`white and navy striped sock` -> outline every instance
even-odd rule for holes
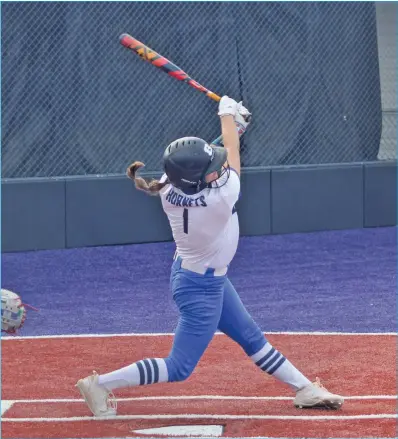
[[[145,359],[120,369],[106,374],[100,375],[98,383],[104,386],[109,390],[113,390],[117,388],[152,384],[166,382],[168,381],[168,371],[164,359]]]
[[[301,372],[297,369],[277,350],[268,342],[267,342],[263,348],[251,357],[252,361],[261,369],[281,381],[287,384],[296,391],[311,383]]]

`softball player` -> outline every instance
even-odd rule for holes
[[[224,147],[211,146],[201,139],[193,137],[186,137],[172,142],[166,149],[164,155],[164,174],[160,180],[148,182],[135,174],[143,163],[135,162],[128,169],[128,176],[134,180],[137,188],[150,194],[159,194],[163,208],[169,220],[176,246],[170,281],[173,298],[180,312],[180,316],[171,351],[167,358],[144,359],[118,370],[102,375],[94,374],[79,380],[76,385],[94,416],[108,416],[116,414],[116,402],[111,391],[123,387],[182,381],[189,377],[218,329],[240,345],[244,351],[260,369],[291,387],[295,393],[294,406],[299,407],[319,407],[337,409],[343,405],[343,398],[327,391],[317,380],[314,384],[298,370],[286,357],[270,344],[245,308],[227,276],[228,269],[237,249],[239,234],[238,218],[235,206],[240,194],[240,160],[238,127],[246,130],[248,110],[229,97],[223,96],[219,104],[218,114],[220,118]]]

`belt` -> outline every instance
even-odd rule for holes
[[[207,273],[211,273],[215,276],[224,276],[227,272],[227,267],[218,268],[216,269],[208,267],[199,266],[194,264],[191,264],[183,260],[181,262],[181,268],[203,275]]]
[[[205,275],[206,273],[213,274],[213,276],[225,276],[228,270],[228,267],[224,267],[215,269],[210,267],[205,267],[201,265],[196,264],[192,264],[184,260],[183,261],[181,257],[178,257],[176,253],[173,259],[179,259],[181,263],[181,268],[200,274]]]

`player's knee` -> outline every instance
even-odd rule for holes
[[[169,382],[178,382],[183,381],[189,378],[192,373],[194,369],[194,366],[188,363],[184,363],[177,361],[170,356],[166,361],[169,377]]]

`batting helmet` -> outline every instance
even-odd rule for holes
[[[164,170],[171,184],[189,195],[200,191],[207,187],[206,176],[216,171],[220,172],[227,158],[227,152],[225,148],[221,147],[212,147],[202,139],[195,137],[186,137],[175,140],[166,149],[163,158],[163,162]]]

